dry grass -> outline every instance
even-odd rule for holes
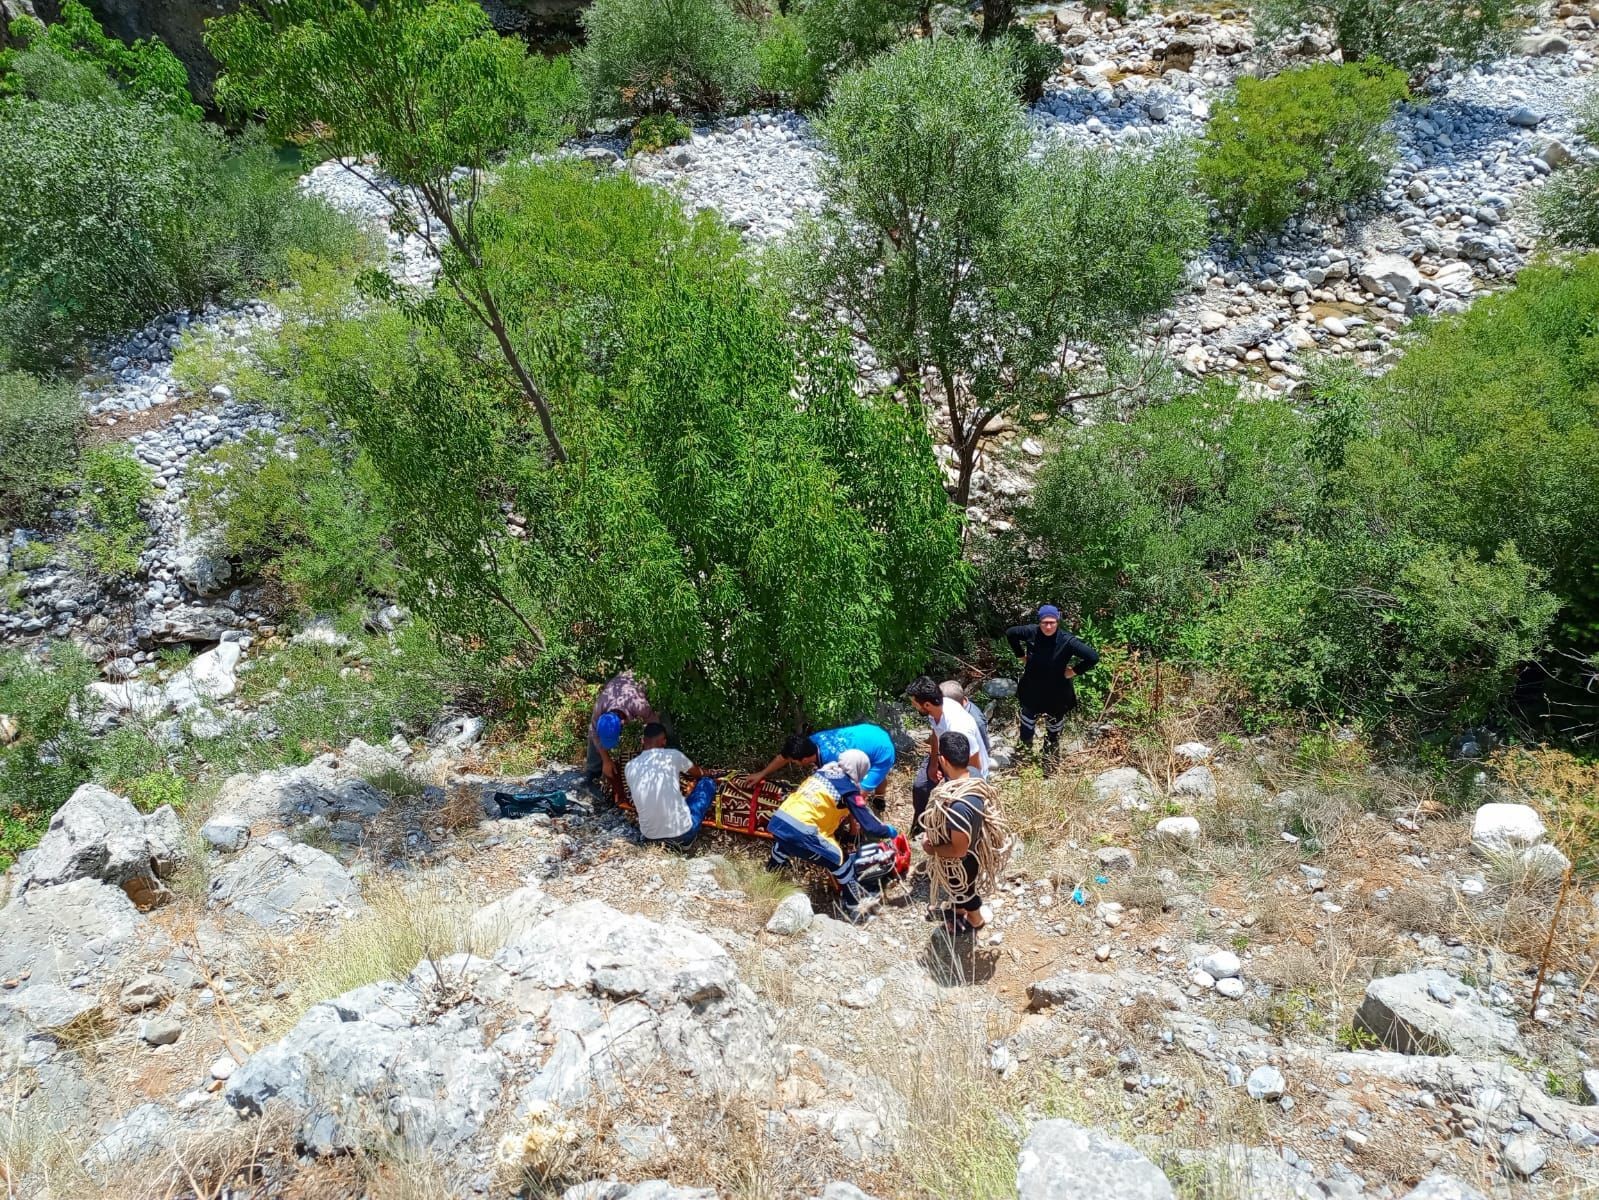
[[[423,960],[437,960],[469,949],[473,906],[458,894],[445,891],[435,885],[411,886],[392,880],[384,880],[368,888],[364,896],[370,911],[342,925],[331,937],[323,941],[286,947],[285,960],[276,964],[275,977],[289,984],[290,995],[276,1015],[277,1032],[285,1031],[312,1005],[369,983],[404,978]]]
[[[774,872],[765,870],[764,860],[751,854],[738,852],[738,848],[730,848],[734,852],[716,856],[715,873],[719,883],[724,889],[743,892],[751,913],[759,924],[764,925],[782,900],[800,890],[793,875],[786,871]]]

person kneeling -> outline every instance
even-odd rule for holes
[[[931,792],[919,824],[925,835],[923,847],[931,857],[930,892],[933,919],[942,919],[949,933],[970,933],[984,927],[982,892],[993,889],[1009,858],[1012,843],[998,807],[997,791],[992,783],[971,773],[972,750],[967,738],[957,731],[942,734],[939,741],[945,777]]]
[[[626,764],[625,776],[636,812],[640,831],[646,841],[664,844],[673,849],[688,849],[696,840],[716,794],[716,783],[681,751],[666,747],[667,733],[663,724],[652,722],[643,729],[643,750]],[[686,798],[682,793],[680,779],[683,774],[697,781]]]
[[[859,885],[855,876],[857,855],[845,852],[834,835],[847,817],[866,837],[891,839],[898,835],[893,826],[884,823],[873,813],[860,785],[872,766],[865,752],[849,748],[834,762],[824,764],[784,800],[767,824],[773,839],[767,870],[778,870],[794,859],[819,863],[828,869],[839,886],[841,913],[851,921],[860,921],[880,903],[880,898]]]

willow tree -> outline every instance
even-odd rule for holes
[[[934,636],[965,593],[957,515],[945,499],[926,426],[892,399],[857,396],[848,353],[793,331],[781,302],[758,287],[730,232],[710,215],[687,217],[673,196],[626,177],[567,162],[503,169],[481,209],[483,273],[502,300],[509,334],[560,410],[571,414],[568,464],[552,469],[531,431],[510,419],[473,340],[483,336],[463,305],[441,293],[432,327],[415,336],[393,312],[372,311],[302,362],[314,391],[370,464],[393,528],[407,603],[464,649],[496,661],[528,664],[527,688],[622,661],[651,680],[653,694],[701,755],[732,755],[802,721],[836,722],[869,712],[876,697],[920,668]]]
[[[1024,403],[1053,408],[1071,393],[1070,343],[1111,341],[1166,304],[1183,281],[1187,258],[1205,243],[1205,211],[1193,194],[1187,158],[1180,149],[1110,155],[1056,148],[1035,161],[1024,111],[1015,98],[1016,65],[1003,47],[950,37],[907,43],[839,81],[818,130],[831,155],[822,168],[824,208],[801,232],[786,260],[799,299],[823,319],[839,313],[863,333],[881,359],[897,369],[917,402],[941,403],[959,468],[954,498],[964,505],[982,445],[1006,413]]]
[[[465,311],[488,333],[510,379],[537,419],[551,456],[562,462],[567,456],[547,394],[509,334],[501,302],[482,268],[482,232],[476,219],[488,169],[509,154],[553,146],[577,100],[578,86],[564,58],[546,62],[517,41],[498,37],[481,7],[469,0],[254,0],[245,9],[210,22],[206,42],[223,69],[216,88],[217,103],[233,115],[259,117],[272,135],[332,158],[389,207],[397,227],[418,233],[441,262],[443,281]]]

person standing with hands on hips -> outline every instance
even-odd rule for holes
[[[1067,715],[1078,705],[1073,679],[1096,666],[1100,658],[1094,649],[1072,634],[1060,628],[1060,611],[1055,605],[1046,604],[1039,607],[1037,623],[1013,626],[1007,630],[1006,637],[1013,652],[1024,664],[1017,692],[1020,715],[1020,740],[1027,749],[1032,750],[1039,717],[1045,718],[1045,754],[1052,756],[1057,752],[1060,735]]]

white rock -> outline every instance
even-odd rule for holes
[[[1155,787],[1148,777],[1134,767],[1122,767],[1103,772],[1095,777],[1092,784],[1094,799],[1101,805],[1114,805],[1121,808],[1143,810],[1148,808],[1158,797]]]
[[[1377,256],[1367,261],[1359,276],[1361,286],[1375,295],[1403,301],[1421,285],[1421,275],[1409,259],[1399,255],[1388,254]]]
[[[1213,333],[1226,325],[1227,319],[1223,313],[1213,310],[1201,310],[1198,316],[1198,321],[1201,331],[1205,333]]]
[[[1017,1200],[1084,1200],[1087,1196],[1106,1200],[1174,1200],[1171,1185],[1160,1169],[1134,1148],[1102,1132],[1062,1120],[1048,1120],[1035,1123],[1024,1142],[1017,1164]]]
[[[1154,833],[1158,839],[1191,847],[1198,844],[1201,834],[1199,822],[1195,818],[1188,816],[1174,816],[1161,819],[1156,825]]]
[[[1270,1102],[1280,1099],[1286,1093],[1286,1080],[1277,1068],[1269,1066],[1261,1066],[1254,1069],[1247,1078],[1245,1086],[1250,1097],[1256,1100]]]
[[[1474,815],[1471,840],[1473,849],[1485,855],[1505,855],[1529,848],[1542,842],[1546,832],[1545,826],[1537,811],[1528,805],[1516,803],[1489,803],[1481,806]]]
[[[1548,1154],[1531,1134],[1521,1134],[1510,1139],[1501,1152],[1501,1159],[1508,1174],[1515,1178],[1530,1179],[1539,1172],[1548,1161]]]
[[[1242,962],[1237,954],[1229,950],[1219,950],[1202,957],[1197,964],[1198,968],[1208,973],[1218,980],[1234,977],[1240,974],[1242,969]]]
[[[1203,742],[1194,741],[1178,744],[1173,751],[1174,758],[1190,766],[1196,766],[1209,762],[1213,753],[1212,748]]]
[[[814,916],[811,900],[804,892],[796,892],[785,897],[776,907],[765,926],[767,932],[780,936],[792,936],[802,932],[810,926]]]
[[[1215,798],[1216,792],[1215,779],[1210,767],[1201,765],[1190,768],[1179,775],[1173,782],[1171,790],[1172,795],[1211,800]]]
[[[1218,994],[1226,998],[1236,1000],[1242,998],[1246,991],[1246,985],[1242,980],[1235,977],[1220,979],[1216,982],[1215,989]]]

